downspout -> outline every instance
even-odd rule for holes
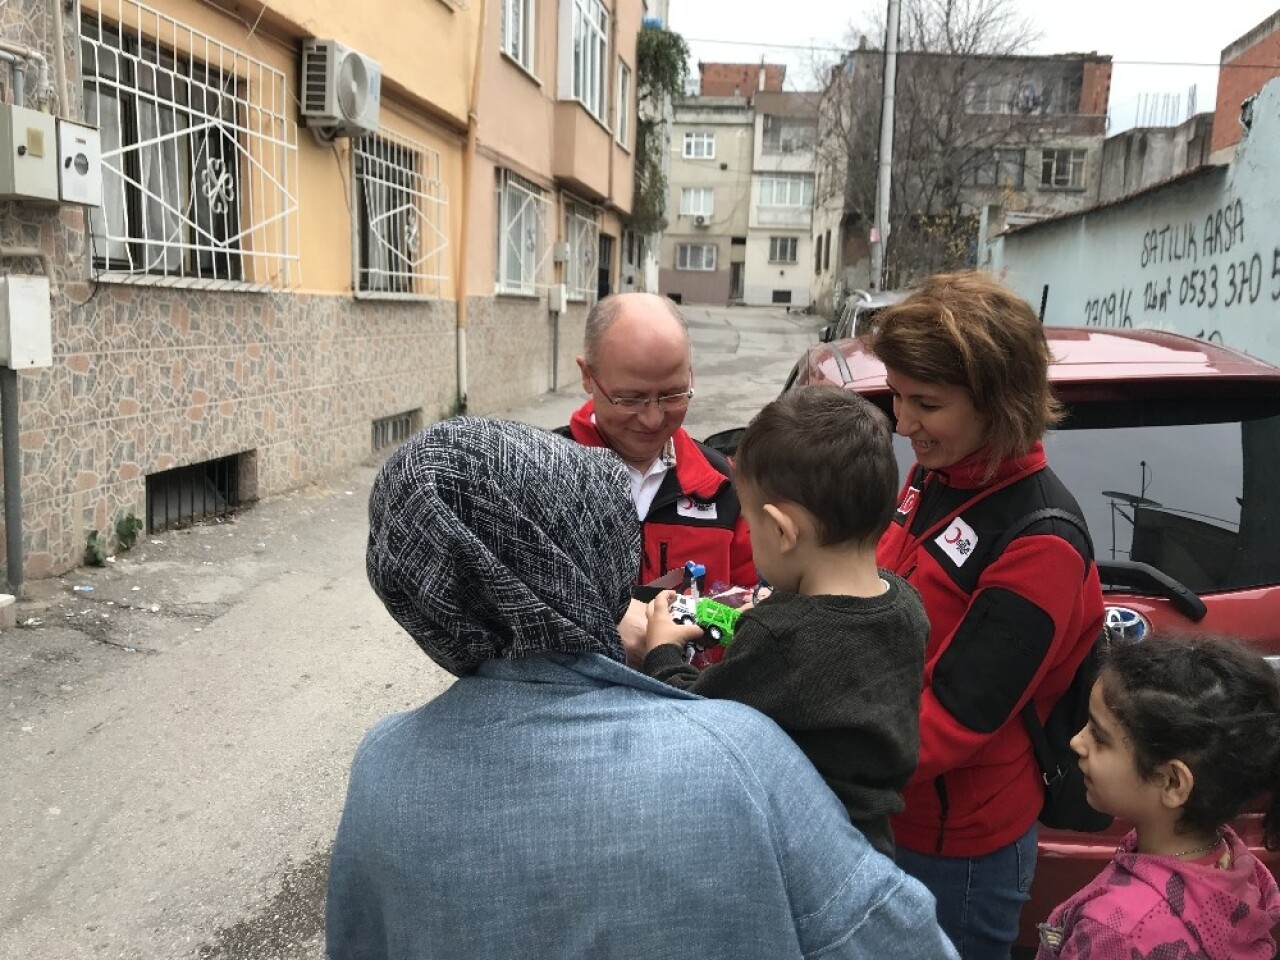
[[[479,20],[467,120],[467,131],[462,164],[462,195],[460,209],[459,239],[455,271],[457,371],[457,388],[456,413],[467,413],[468,403],[467,336],[468,315],[467,304],[467,270],[470,229],[473,172],[477,147],[478,121],[478,104],[481,86],[482,62],[487,21],[488,0],[479,0]]]
[[[17,370],[7,367],[0,367],[0,460],[3,464],[3,482],[5,537],[5,556],[8,590],[15,597],[24,598],[25,557],[23,552],[22,463],[19,441],[20,425],[19,409],[20,395]],[[0,247],[0,259],[32,259],[40,262],[49,281],[51,293],[56,291],[56,279],[51,258],[36,247]]]
[[[71,118],[71,109],[65,53],[63,0],[51,0],[53,10],[54,64],[55,78],[57,82],[58,114],[65,118]]]
[[[51,87],[48,63],[44,54],[27,46],[9,41],[0,39],[0,51],[15,55],[26,61],[36,63],[38,68],[36,99],[38,109],[44,112],[48,112]],[[62,0],[54,0],[55,4]]]

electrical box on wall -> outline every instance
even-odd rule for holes
[[[15,370],[52,366],[51,308],[50,287],[47,277],[12,275],[0,278],[0,365]]]
[[[59,192],[61,201],[97,207],[101,206],[103,181],[101,159],[100,133],[97,129],[59,118],[57,124]]]
[[[55,116],[6,103],[0,103],[0,200],[25,200],[57,204],[59,199]]]

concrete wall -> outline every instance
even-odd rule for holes
[[[1167,185],[1086,213],[1044,222],[1004,235],[993,246],[990,267],[1034,303],[1039,303],[1044,284],[1049,286],[1046,323],[1074,326],[1157,327],[1221,342],[1280,364],[1280,212],[1280,81],[1271,81],[1260,94],[1252,130],[1229,167],[1205,167]]]

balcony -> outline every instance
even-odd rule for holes
[[[812,211],[810,207],[790,206],[756,206],[755,211],[755,225],[761,227],[777,227],[791,229],[810,229],[812,221]]]

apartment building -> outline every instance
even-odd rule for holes
[[[1097,196],[1110,87],[1111,60],[1095,53],[1045,56],[972,56],[909,52],[899,54],[890,215],[885,284],[892,288],[930,271],[973,263],[979,243],[979,224],[993,235],[1010,223],[1086,209]],[[875,205],[884,52],[867,48],[851,51],[833,68],[819,105],[820,131],[816,165],[818,189],[813,236],[825,246],[811,286],[818,308],[829,313],[849,290],[870,286],[870,247]]]
[[[642,0],[374,0],[346,6],[275,0],[253,8],[194,0],[83,0],[71,14],[59,0],[13,0],[0,6],[0,99],[25,132],[57,117],[97,132],[101,155],[98,206],[29,198],[0,199],[0,279],[46,282],[52,361],[18,373],[17,457],[4,465],[20,477],[21,504],[6,504],[6,522],[21,529],[22,578],[58,573],[81,562],[90,530],[114,549],[116,522],[133,513],[152,529],[197,520],[384,453],[420,425],[458,410],[494,412],[555,386],[572,366],[589,303],[619,284],[619,243],[631,202],[636,37],[644,11]]]

